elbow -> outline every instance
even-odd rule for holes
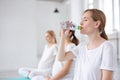
[[[63,71],[63,74],[66,75],[69,73],[69,70],[67,69]]]
[[[69,72],[69,70],[66,70],[65,72],[66,76]]]

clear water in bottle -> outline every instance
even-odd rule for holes
[[[76,30],[81,30],[81,26],[78,26],[72,23],[73,22],[65,21],[67,22],[62,22],[61,25],[62,30],[63,29]]]

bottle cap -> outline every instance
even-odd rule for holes
[[[81,30],[83,28],[80,26],[78,26],[78,30]]]

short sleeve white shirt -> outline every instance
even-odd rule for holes
[[[55,62],[53,66],[52,76],[53,76],[59,72],[63,67],[64,66],[64,62],[62,62],[58,61],[57,57],[56,56]],[[75,61],[73,61],[69,71],[69,74],[68,72],[66,76],[65,76],[61,79],[59,80],[73,80],[74,74]],[[72,43],[70,44],[69,45],[65,47],[65,51],[69,51],[76,46],[76,45]]]
[[[71,50],[74,55],[75,55],[76,59],[76,63],[75,67],[74,78],[73,80],[101,80],[101,69],[113,71],[114,69],[114,57],[112,44],[108,41],[103,42],[99,47],[98,47],[94,49],[90,50],[87,49],[87,43],[83,43],[78,45],[78,46]]]
[[[51,74],[53,65],[55,58],[55,54],[58,52],[57,45],[55,44],[50,47],[47,46],[49,45],[45,45],[45,47],[43,53],[43,54],[38,65],[38,71],[44,74],[49,75]]]

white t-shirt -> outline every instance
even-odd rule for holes
[[[59,72],[63,67],[65,62],[62,62],[58,61],[57,57],[56,56],[55,62],[53,66],[52,76],[53,76]],[[61,79],[59,80],[73,80],[74,73],[75,61],[73,61],[70,69],[68,74]],[[76,46],[75,45],[75,44],[72,43],[70,44],[69,45],[65,47],[65,51],[69,51]]]
[[[75,67],[74,78],[73,80],[101,80],[101,69],[113,71],[114,69],[114,59],[113,48],[110,42],[108,41],[103,42],[99,47],[98,47],[94,49],[90,50],[87,49],[87,43],[79,44],[78,46],[71,50],[72,52],[76,57],[76,63]]]
[[[57,46],[55,43],[54,45],[53,45],[50,47],[47,46],[49,45],[45,45],[45,47],[43,53],[43,54],[40,61],[38,65],[38,71],[46,75],[50,75],[52,71],[53,64],[55,59],[55,56],[58,51]]]

